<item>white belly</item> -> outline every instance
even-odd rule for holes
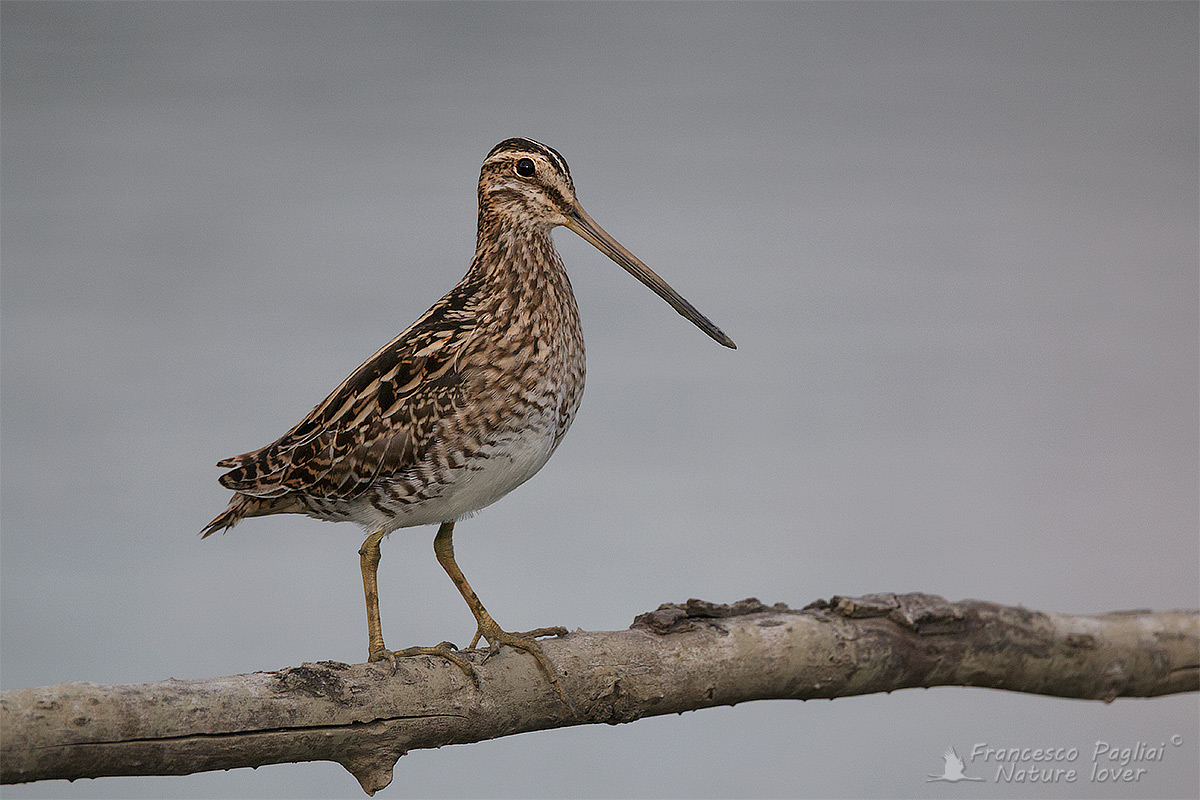
[[[456,471],[440,497],[430,503],[430,511],[438,522],[461,518],[493,503],[533,476],[545,465],[553,451],[555,437],[551,435],[534,436],[527,433],[513,443],[489,449],[488,458],[474,461],[465,467]],[[423,522],[409,522],[405,525],[427,524]]]
[[[535,430],[526,430],[515,440],[486,445],[482,451],[483,457],[476,457],[463,466],[443,474],[437,485],[436,495],[407,506],[388,505],[394,515],[387,515],[366,499],[358,503],[350,510],[351,519],[369,530],[385,529],[391,531],[399,528],[442,523],[459,519],[492,504],[537,473],[548,460],[560,438],[552,427]]]

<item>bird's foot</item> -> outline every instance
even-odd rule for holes
[[[384,647],[373,649],[370,654],[369,662],[388,661],[391,665],[391,671],[394,676],[397,666],[397,659],[421,655],[429,655],[441,657],[451,662],[460,668],[477,688],[480,684],[478,676],[473,666],[457,653],[458,647],[452,643],[444,641],[433,647],[411,647],[395,651],[389,650]]]
[[[485,627],[481,625],[475,635],[469,649],[474,649],[481,639],[487,639],[490,646],[489,650],[494,653],[500,645],[505,644],[524,649],[508,640],[515,639],[525,641],[545,637],[556,637],[565,636],[568,632],[566,628],[561,626],[555,626],[535,629],[524,632],[507,632],[494,625]]]
[[[501,629],[491,618],[481,623],[471,644],[472,650],[483,637],[489,643],[488,658],[497,653],[501,646],[505,645],[527,652],[533,656],[539,667],[560,698],[574,715],[576,710],[548,659],[536,639],[540,637],[563,636],[568,632],[566,628],[559,626],[540,628],[524,632],[508,632]]]

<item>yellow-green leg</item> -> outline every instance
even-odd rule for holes
[[[454,525],[453,521],[442,523],[434,540],[434,548],[437,559],[460,592],[477,621],[477,631],[470,647],[474,648],[481,638],[485,638],[494,652],[503,644],[528,652],[534,657],[539,667],[566,705],[575,709],[548,660],[535,638],[546,636],[561,636],[567,633],[566,629],[558,626],[538,629],[520,633],[510,633],[501,629],[482,604],[455,561],[452,539]]]
[[[420,655],[440,656],[456,664],[474,683],[478,684],[478,678],[472,666],[453,651],[457,649],[452,643],[443,642],[433,647],[412,647],[397,651],[388,650],[385,645],[381,629],[377,582],[377,570],[381,557],[380,542],[385,534],[381,531],[368,537],[359,552],[366,604],[369,642],[369,661],[390,661],[394,674],[397,658]]]

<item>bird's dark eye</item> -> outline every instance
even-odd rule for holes
[[[532,160],[528,158],[521,158],[516,164],[516,170],[517,174],[523,177],[532,177],[535,173],[535,166]]]

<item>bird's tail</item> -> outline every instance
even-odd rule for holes
[[[206,538],[216,532],[232,528],[244,515],[241,511],[241,505],[240,500],[245,496],[235,495],[227,508],[200,531],[200,538]]]
[[[266,498],[259,498],[239,493],[236,493],[226,509],[200,531],[200,538],[205,538],[214,533],[232,528],[243,518],[263,515],[276,512],[279,504],[276,499]]]

